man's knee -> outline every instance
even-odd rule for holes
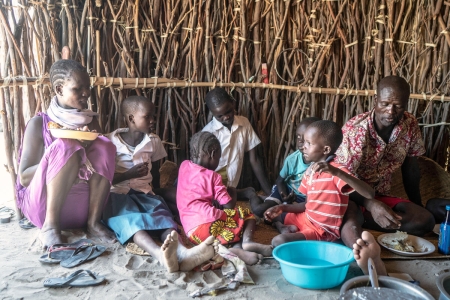
[[[400,212],[404,212],[402,216],[404,218],[401,220],[402,226],[405,221],[405,229],[407,229],[407,232],[411,234],[420,236],[432,231],[435,224],[435,219],[431,212],[424,208],[412,203],[407,203],[401,207]],[[394,211],[398,212],[395,208]],[[401,203],[397,205],[403,205]]]
[[[444,220],[446,215],[446,206],[450,204],[450,199],[436,198],[434,198],[427,201],[426,208],[434,217],[436,222],[441,224]]]
[[[343,222],[343,226],[347,224],[351,224],[353,227],[356,223],[357,224],[361,226],[364,222],[364,217],[360,209],[357,204],[352,201],[349,201],[347,209],[344,215]]]
[[[275,201],[267,200],[266,201],[258,204],[255,204],[251,203],[251,207],[253,214],[263,219],[265,211],[271,207],[276,206],[277,204]]]

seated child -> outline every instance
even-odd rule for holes
[[[248,208],[236,207],[236,192],[234,188],[224,186],[220,175],[214,171],[219,163],[221,155],[221,149],[219,141],[214,135],[208,132],[197,132],[190,141],[190,148],[191,160],[182,161],[179,171],[177,194],[177,203],[181,221],[187,236],[194,244],[199,244],[211,235],[215,236],[223,245],[235,244],[229,250],[235,254],[247,264],[252,265],[261,261],[264,256],[272,256],[272,246],[259,244],[252,241],[256,225],[255,219]]]
[[[245,152],[249,152],[249,159],[253,170],[264,192],[269,196],[271,189],[262,165],[261,161],[258,157],[256,150],[256,146],[260,144],[260,140],[253,129],[248,119],[243,116],[235,116],[234,101],[232,97],[222,88],[215,88],[208,92],[205,98],[206,104],[214,117],[202,130],[213,133],[220,142],[222,154],[220,161],[215,171],[219,173],[222,177],[225,185],[229,187],[236,187],[240,179],[242,170]],[[250,199],[257,196],[253,188],[250,188],[237,191],[239,198],[244,197]]]
[[[268,209],[265,213],[265,217],[270,221],[276,221],[277,228],[280,230],[281,234],[273,238],[272,243],[274,247],[287,242],[299,240],[311,240],[334,241],[340,238],[340,228],[348,203],[348,195],[355,190],[360,194],[368,199],[372,199],[375,191],[366,183],[352,176],[344,166],[332,162],[328,162],[341,143],[343,138],[341,129],[335,122],[323,120],[315,122],[309,125],[304,135],[303,156],[305,161],[313,163],[304,174],[299,191],[308,196],[305,203],[294,205],[281,204]]]
[[[300,184],[304,173],[309,166],[311,162],[305,162],[302,151],[303,151],[304,133],[309,125],[321,119],[314,117],[310,117],[302,120],[298,125],[296,129],[297,147],[298,149],[287,157],[274,186],[272,188],[272,194],[263,201],[258,197],[254,197],[250,199],[250,203],[252,211],[257,216],[262,218],[267,209],[276,205],[284,203],[290,204],[294,202],[298,203],[305,202],[306,196],[299,191]]]
[[[123,244],[131,240],[154,257],[165,266],[168,272],[188,271],[215,256],[215,250],[213,245],[214,237],[206,237],[203,244],[187,250],[178,236],[176,223],[163,198],[155,195],[152,191],[152,186],[157,186],[155,179],[152,175],[154,171],[152,165],[167,155],[160,139],[156,134],[151,133],[155,128],[155,108],[152,102],[143,96],[133,96],[125,99],[121,104],[121,109],[129,128],[121,128],[107,135],[116,147],[116,169],[111,190],[110,198],[104,210],[103,217],[104,222],[114,231],[119,241]],[[164,244],[160,247],[155,243],[150,234],[158,235]]]

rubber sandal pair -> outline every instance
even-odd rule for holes
[[[75,267],[87,261],[94,259],[102,254],[106,249],[106,247],[99,245],[95,245],[93,241],[88,239],[82,239],[74,243],[68,244],[56,244],[50,247],[47,253],[39,258],[39,261],[43,263],[55,264],[58,263],[62,266],[68,268]]]
[[[25,218],[22,218],[19,222],[19,226],[23,229],[31,229],[36,227],[35,225],[31,223],[28,219],[24,217]]]
[[[51,287],[55,288],[66,287],[80,287],[95,286],[101,284],[105,280],[105,276],[100,276],[88,270],[79,270],[66,277],[59,277],[46,279],[43,283],[44,287]]]

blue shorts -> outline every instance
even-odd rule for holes
[[[271,195],[266,198],[265,201],[273,201],[277,203],[278,204],[282,204],[282,197],[280,193],[279,192],[277,185],[273,185]],[[298,203],[300,203],[305,202],[306,198],[306,196],[304,195],[299,195],[294,192],[296,196],[295,200],[294,201]],[[287,188],[288,193],[290,193],[293,191],[292,190],[288,185]]]

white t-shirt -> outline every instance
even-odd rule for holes
[[[250,151],[260,143],[260,140],[246,117],[235,115],[233,124],[230,130],[214,118],[201,130],[213,133],[218,139],[221,145],[222,155],[218,166],[216,170],[217,171],[227,166],[228,186],[232,187],[236,187],[239,181],[242,169],[244,157],[244,153]]]
[[[152,133],[145,135],[141,143],[134,147],[134,148],[124,142],[119,133],[128,131],[128,128],[120,128],[106,135],[116,147],[116,173],[123,173],[140,163],[148,162],[149,173],[142,177],[124,181],[114,185],[111,188],[111,192],[125,194],[129,192],[130,188],[146,193],[152,192],[152,188],[151,184],[153,179],[151,173],[152,163],[161,159],[167,156],[167,154],[158,135]]]

